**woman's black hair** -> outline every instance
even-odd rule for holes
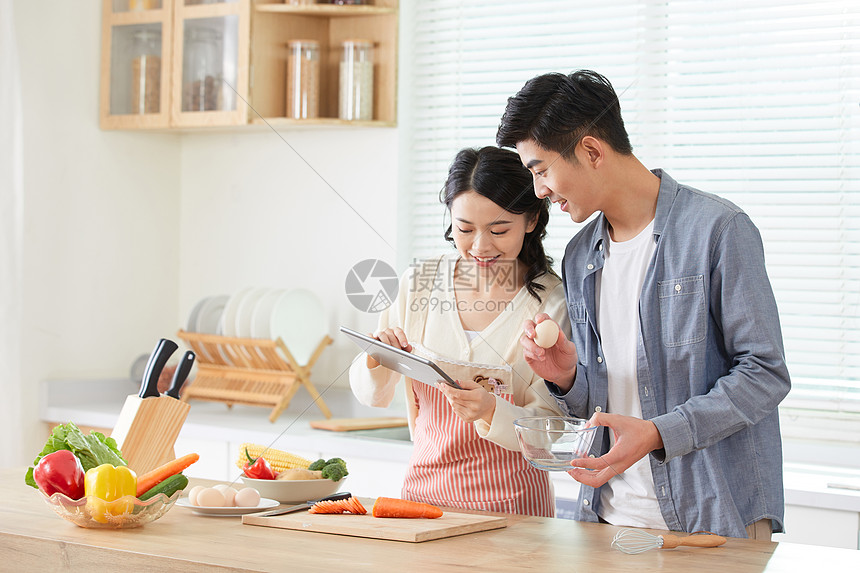
[[[527,215],[527,221],[536,220],[535,228],[525,235],[523,246],[517,258],[526,268],[525,285],[529,293],[540,301],[538,292],[546,288],[536,280],[547,273],[555,274],[551,267],[553,260],[545,253],[543,242],[549,217],[549,199],[539,199],[534,193],[531,173],[523,166],[517,153],[496,147],[488,146],[479,149],[465,148],[458,153],[450,166],[446,182],[440,193],[440,201],[450,209],[455,198],[464,192],[473,191],[489,199],[510,213]],[[444,234],[446,240],[453,243],[451,223]]]
[[[619,101],[616,93],[608,79],[596,72],[588,70],[580,70],[567,75],[556,73],[548,73],[530,79],[517,94],[509,98],[497,132],[496,143],[501,147],[515,147],[519,142],[533,140],[543,149],[556,152],[567,159],[574,158],[574,148],[582,137],[589,135],[599,138],[620,154],[632,155],[632,147],[621,114]]]

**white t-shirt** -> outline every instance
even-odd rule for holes
[[[640,342],[639,299],[646,272],[655,250],[652,221],[635,238],[622,242],[610,241],[605,247],[605,265],[596,275],[597,320],[608,378],[607,412],[642,418],[642,412],[638,389],[637,350]],[[645,456],[623,473],[612,478],[600,490],[601,501],[599,516],[614,525],[668,529],[657,502],[649,458]],[[614,446],[614,438],[610,430],[610,443]]]

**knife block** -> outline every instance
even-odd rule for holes
[[[126,400],[116,424],[111,434],[131,469],[140,475],[176,458],[173,447],[190,408],[188,403],[166,396],[141,398],[136,395],[129,395]]]

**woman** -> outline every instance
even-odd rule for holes
[[[563,289],[541,244],[548,219],[548,203],[533,195],[530,172],[523,167],[516,153],[493,147],[461,150],[451,165],[441,196],[452,218],[444,237],[455,245],[456,252],[417,264],[401,278],[399,294],[393,305],[381,314],[375,338],[432,360],[462,385],[460,390],[442,384],[437,387],[406,379],[408,415],[414,446],[401,497],[449,507],[546,516],[554,516],[554,496],[548,474],[530,467],[520,455],[513,422],[517,417],[560,414],[543,381],[536,377],[525,362],[518,342],[523,321],[545,312],[569,333]],[[401,375],[380,365],[365,354],[355,361],[350,370],[350,385],[362,404],[384,407],[390,404]]]

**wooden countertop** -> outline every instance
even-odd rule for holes
[[[474,568],[480,571],[594,571],[637,572],[659,570],[674,572],[729,570],[733,573],[756,572],[793,572],[807,570],[860,571],[860,552],[843,549],[731,539],[723,547],[711,549],[691,548],[653,550],[637,555],[626,555],[609,547],[617,527],[556,519],[510,516],[508,528],[421,543],[407,543],[242,525],[240,517],[200,517],[181,507],[174,507],[159,520],[138,529],[120,530],[83,529],[58,517],[44,502],[39,492],[23,484],[24,469],[0,470],[0,497],[5,501],[0,512],[0,562],[6,570],[82,571],[106,566],[115,570],[204,571],[308,571],[329,568],[353,572],[398,569],[420,572],[433,572]]]

